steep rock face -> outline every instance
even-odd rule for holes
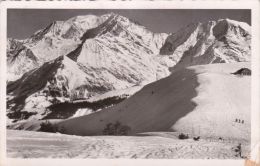
[[[217,41],[215,45],[214,45],[216,49],[220,50],[220,54],[225,55],[221,57],[223,58],[225,62],[237,62],[250,61],[251,55],[251,32],[250,27],[248,24],[239,22],[232,20],[227,19],[223,20],[219,20],[217,25],[213,28],[213,34],[215,37]],[[223,31],[221,34],[221,30],[225,30],[227,31]]]
[[[42,118],[41,114],[45,114],[47,107],[53,104],[68,101],[70,101],[72,97],[76,95],[80,95],[84,96],[84,93],[88,93],[81,89],[81,86],[87,84],[87,74],[83,72],[77,64],[77,63],[65,56],[61,56],[53,60],[45,63],[40,67],[35,70],[32,70],[26,73],[19,79],[13,82],[10,82],[7,87],[8,99],[8,113],[17,112],[33,112],[37,115],[33,118]],[[23,117],[18,117],[16,118],[20,119]]]
[[[22,42],[14,39],[8,39],[7,52],[7,67],[8,65],[7,71],[8,73],[7,77],[7,81],[12,81],[17,79],[22,76],[22,74],[39,66],[38,59],[31,50],[32,49],[27,48]]]
[[[154,57],[158,53],[159,49],[166,37],[166,34],[154,34],[143,27],[132,23],[127,19],[121,16],[115,15],[111,15],[106,22],[95,28],[89,30],[82,36],[82,42],[77,49],[67,56],[76,61],[83,66],[85,71],[88,73],[92,73],[92,82],[102,85],[110,84],[113,89],[122,89],[130,87],[137,84],[146,84],[166,76],[169,74],[167,66],[160,65]],[[142,39],[141,34],[145,34],[144,40]]]
[[[162,58],[166,59],[171,62],[172,66],[174,66],[173,70],[174,69],[180,68],[188,66],[215,63],[224,63],[237,62],[250,61],[251,53],[251,35],[250,26],[245,23],[227,19],[223,19],[216,21],[211,21],[204,23],[191,24],[185,28],[176,33],[169,36],[160,51]]]

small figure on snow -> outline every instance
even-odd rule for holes
[[[238,156],[242,158],[242,150],[241,143],[239,143],[237,147],[236,145],[235,152],[237,153],[236,156]]]

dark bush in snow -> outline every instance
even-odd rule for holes
[[[53,133],[57,132],[57,126],[56,125],[49,122],[50,121],[45,121],[46,122],[42,122],[40,125],[40,127],[39,131],[46,132],[53,132]]]
[[[180,139],[188,139],[189,137],[189,136],[182,133],[177,137]]]
[[[200,138],[200,136],[196,137],[193,137],[194,142],[195,141],[198,141]]]
[[[104,129],[103,132],[104,135],[128,135],[131,129],[130,127],[126,125],[122,125],[121,123],[117,121],[118,122],[113,123],[115,124],[112,123],[108,123]]]
[[[55,124],[50,123],[47,119],[46,121],[41,123],[40,126],[39,132],[40,131],[44,132],[48,132],[57,133],[55,132],[63,133],[65,132],[65,128],[63,127],[59,127]]]

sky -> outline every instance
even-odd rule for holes
[[[7,37],[19,39],[24,39],[29,37],[35,32],[40,29],[42,29],[54,21],[64,21],[72,17],[80,15],[89,15],[87,14],[99,15],[106,14],[112,12],[126,17],[136,21],[147,28],[154,32],[161,32],[170,33],[175,32],[184,27],[190,23],[195,22],[205,22],[211,20],[216,20],[224,18],[234,19],[234,20],[246,22],[251,25],[251,11],[246,9],[112,9],[114,10],[108,9],[8,9],[7,14]]]

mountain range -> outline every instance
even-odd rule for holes
[[[42,29],[34,33],[29,38],[22,40],[13,39],[9,38],[7,43],[7,114],[10,124],[32,120],[42,120],[52,113],[54,107],[67,103],[88,102],[89,105],[84,107],[77,107],[65,118],[70,118],[78,111],[82,111],[82,109],[97,110],[105,108],[116,104],[119,100],[127,98],[141,89],[145,85],[155,82],[186,68],[190,66],[217,63],[250,62],[251,56],[251,33],[250,26],[246,23],[228,19],[222,19],[215,21],[210,21],[203,23],[192,23],[176,32],[170,34],[164,33],[154,33],[139,23],[130,19],[113,13],[98,16],[90,15],[74,17],[66,21],[56,21]],[[109,103],[94,109],[89,104],[101,100],[109,99]],[[89,111],[86,112],[80,115],[88,114]],[[55,116],[57,120],[60,114]]]

